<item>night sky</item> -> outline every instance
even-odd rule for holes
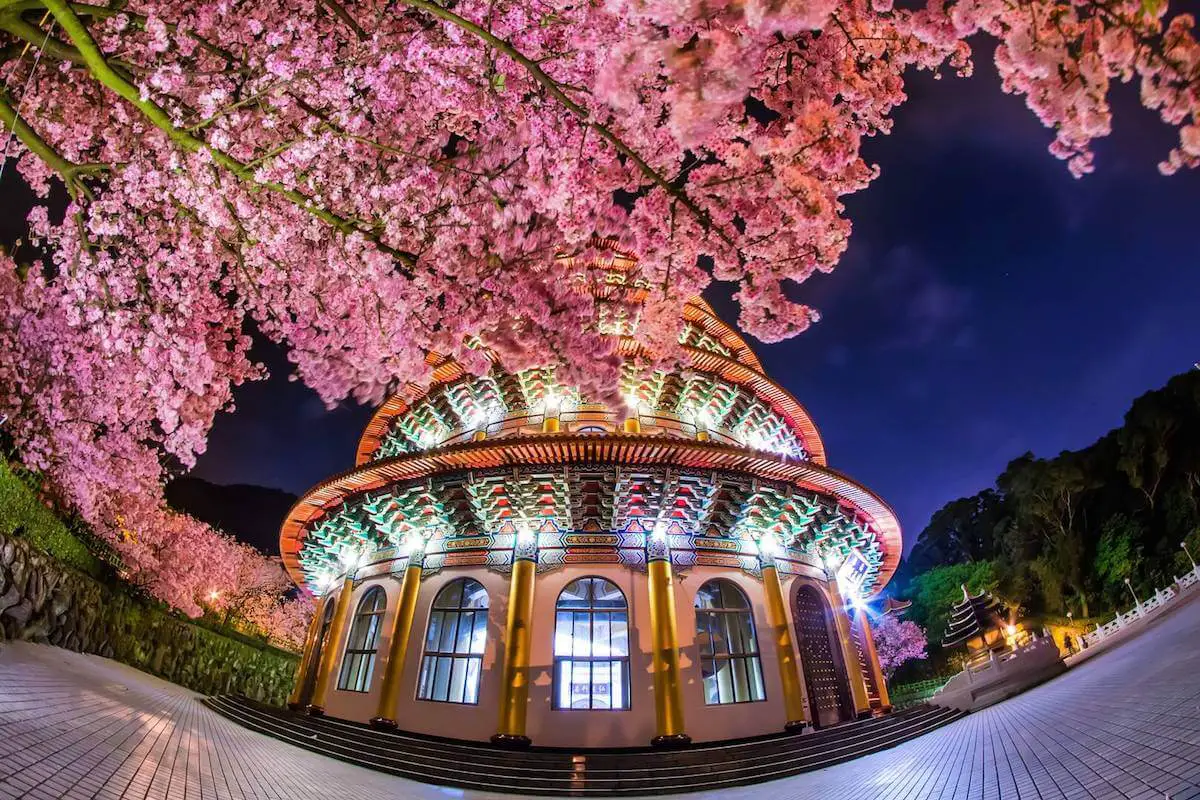
[[[893,134],[867,142],[866,157],[883,169],[879,180],[846,202],[856,230],[841,267],[804,284],[794,294],[822,311],[823,321],[789,343],[755,346],[767,369],[808,408],[825,438],[830,464],[866,483],[895,507],[910,546],[933,512],[945,503],[988,486],[1009,460],[1028,450],[1044,456],[1087,445],[1118,424],[1132,399],[1200,360],[1200,173],[1161,177],[1155,167],[1172,145],[1174,133],[1137,105],[1135,88],[1119,87],[1113,135],[1098,145],[1097,173],[1077,181],[1045,150],[1051,136],[1017,98],[1002,94],[989,60],[982,57],[974,79],[916,77],[910,85],[911,101],[898,111]],[[252,483],[300,493],[317,481],[352,466],[357,440],[372,410],[352,405],[328,413],[314,394],[287,379],[281,353],[262,348],[275,377],[238,390],[238,412],[220,417],[194,474],[219,483]],[[711,298],[727,320],[732,320],[727,291],[716,290]]]

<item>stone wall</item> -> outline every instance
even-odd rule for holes
[[[239,693],[264,702],[282,704],[289,693],[299,658],[294,654],[217,633],[138,600],[123,591],[59,563],[18,538],[0,532],[0,643],[7,639],[24,639],[111,658],[205,694]]]

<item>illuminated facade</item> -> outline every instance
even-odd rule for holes
[[[453,361],[431,359],[433,382],[392,396],[377,412],[361,439],[356,467],[317,486],[294,506],[281,531],[281,552],[292,575],[320,596],[292,703],[319,713],[427,734],[519,746],[528,743],[582,748],[713,741],[830,724],[890,708],[865,614],[854,605],[881,589],[897,566],[902,544],[895,514],[875,494],[825,465],[825,451],[817,429],[799,403],[769,378],[744,341],[700,302],[687,305],[680,339],[691,362],[687,369],[641,376],[630,367],[623,386],[628,406],[617,410],[587,403],[545,368],[509,374],[499,363],[485,378],[466,373]],[[630,330],[617,330],[626,357],[639,351]]]

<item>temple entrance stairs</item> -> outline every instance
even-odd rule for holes
[[[540,746],[521,751],[500,750],[487,744],[373,730],[366,725],[330,718],[314,718],[232,696],[215,696],[203,701],[209,708],[240,725],[314,752],[370,769],[426,783],[459,788],[530,795],[610,797],[708,790],[763,782],[829,766],[892,747],[962,717],[962,712],[922,705],[884,717],[864,720],[801,735],[781,735],[717,744],[703,744],[677,750],[625,749],[573,751]]]

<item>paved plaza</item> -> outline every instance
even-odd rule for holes
[[[1190,602],[1138,637],[1096,657],[1050,683],[896,748],[845,764],[767,784],[707,793],[725,798],[911,800],[918,798],[1008,799],[1013,798],[1168,798],[1182,800],[1200,797],[1200,602]],[[376,798],[484,798],[487,794],[425,785],[347,765],[240,728],[202,706],[195,694],[104,659],[28,644],[5,644],[0,651],[0,797],[213,800],[225,798],[270,798],[280,800],[372,800]]]

